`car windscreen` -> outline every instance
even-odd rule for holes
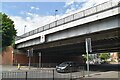
[[[62,63],[58,66],[61,67],[68,66],[68,63]]]

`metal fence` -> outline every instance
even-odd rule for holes
[[[41,68],[43,69],[40,68],[36,70],[32,70],[24,71],[20,70],[14,71],[6,71],[2,72],[2,80],[66,80],[81,79],[79,78],[84,77],[84,67],[83,66],[79,67],[79,70],[75,72],[72,72],[74,70],[70,70],[72,71],[67,73],[59,73],[54,69],[56,68],[52,69],[54,68],[49,69],[51,68]]]

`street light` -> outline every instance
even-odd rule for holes
[[[26,24],[24,27],[24,35],[25,33]]]
[[[57,26],[57,21],[56,17],[57,13],[58,10],[55,10],[55,18],[56,22],[55,20],[55,26]]]
[[[56,17],[58,10],[55,10],[55,19],[56,21]]]

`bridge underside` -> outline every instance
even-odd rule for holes
[[[85,45],[85,39],[87,38],[91,38],[92,40],[92,50],[93,52],[91,53],[95,53],[112,52],[119,52],[120,50],[120,28],[116,28],[116,29],[109,30],[95,33],[91,34],[81,35],[83,36],[74,37],[67,39],[60,40],[52,42],[46,42],[46,43],[33,46],[24,48],[23,50],[23,48],[19,49],[25,51],[26,54],[27,52],[27,50],[33,48],[34,50],[34,54],[37,58],[35,59],[40,59],[39,58],[38,52],[39,53],[41,53],[41,58],[42,62],[40,63],[60,63],[64,61],[71,61],[69,60],[79,61],[83,63],[83,60],[81,56],[82,54],[86,54]],[[36,64],[37,63],[40,61],[38,60],[37,60]]]
[[[92,40],[92,47],[93,53],[106,52],[115,52],[120,50],[120,35],[119,37],[120,28],[117,28],[117,29],[106,31],[98,32],[93,34],[85,35],[77,37],[67,39],[58,41],[51,42],[40,45],[33,46],[34,50],[34,52],[40,52],[48,54],[52,55],[51,54],[57,55],[61,54],[59,55],[63,54],[66,55],[64,54],[68,55],[68,53],[71,54],[84,54],[85,52],[85,38],[91,38]],[[27,47],[26,50],[28,49]]]

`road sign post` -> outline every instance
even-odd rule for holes
[[[31,62],[31,56],[29,56],[29,68],[30,70]]]
[[[28,64],[30,70],[30,61],[31,63],[30,54],[30,50],[26,50],[28,51],[29,63]]]
[[[29,64],[29,68],[30,70],[31,62],[31,56],[33,56],[33,47],[31,50],[27,50],[28,52],[29,62],[28,66]]]
[[[86,38],[85,43],[86,43],[86,47],[87,59],[87,73],[89,77],[89,53],[93,52],[92,51],[91,42],[91,38]]]
[[[39,68],[41,68],[41,51],[39,54]]]
[[[30,56],[30,50],[27,50],[29,59],[29,63],[28,64],[30,70],[30,61],[31,63],[30,59],[31,61]]]

